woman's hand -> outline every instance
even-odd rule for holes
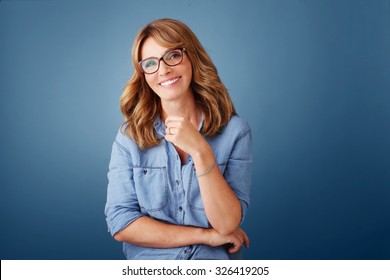
[[[229,253],[234,253],[238,251],[239,251],[243,244],[248,248],[249,246],[249,239],[247,235],[241,228],[237,228],[232,234],[226,236],[219,234],[216,230],[212,229],[207,230],[209,235],[208,238],[208,242],[207,244],[214,247],[223,245],[228,244],[232,244],[232,246],[228,249]]]
[[[198,151],[207,144],[203,137],[190,121],[183,117],[175,116],[170,116],[165,119],[166,130],[166,134],[165,139],[170,142],[172,142],[175,146],[179,148],[188,154],[192,155],[196,151]]]

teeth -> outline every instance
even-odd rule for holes
[[[179,80],[179,78],[174,78],[176,79],[171,80],[161,83],[162,86],[167,86],[172,84]]]

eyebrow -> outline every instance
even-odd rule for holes
[[[164,56],[169,52],[173,50],[180,49],[178,48],[169,48],[171,49],[167,49],[160,57],[150,56],[152,57],[147,57],[143,59],[141,58],[140,62],[141,61],[143,61],[147,59],[160,59]]]

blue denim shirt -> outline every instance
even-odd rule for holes
[[[141,151],[136,144],[125,135],[119,131],[113,144],[108,176],[109,181],[105,211],[108,229],[112,236],[140,217],[147,216],[172,224],[210,228],[203,204],[192,157],[188,156],[186,162],[182,164],[174,145],[164,139],[166,126],[158,117],[154,124],[155,131],[161,140],[158,145]],[[211,147],[217,160],[219,168],[225,179],[241,203],[243,220],[249,205],[249,192],[251,183],[252,149],[251,131],[249,125],[238,116],[233,116],[221,132],[214,137],[204,137]],[[184,247],[164,249],[143,247],[123,242],[123,248],[126,259],[229,259],[229,255],[223,246],[217,247],[196,244]]]

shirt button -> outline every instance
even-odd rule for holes
[[[179,210],[181,213],[183,209],[182,206],[179,206]]]
[[[179,185],[180,183],[180,181],[178,180],[176,180],[176,184]]]

